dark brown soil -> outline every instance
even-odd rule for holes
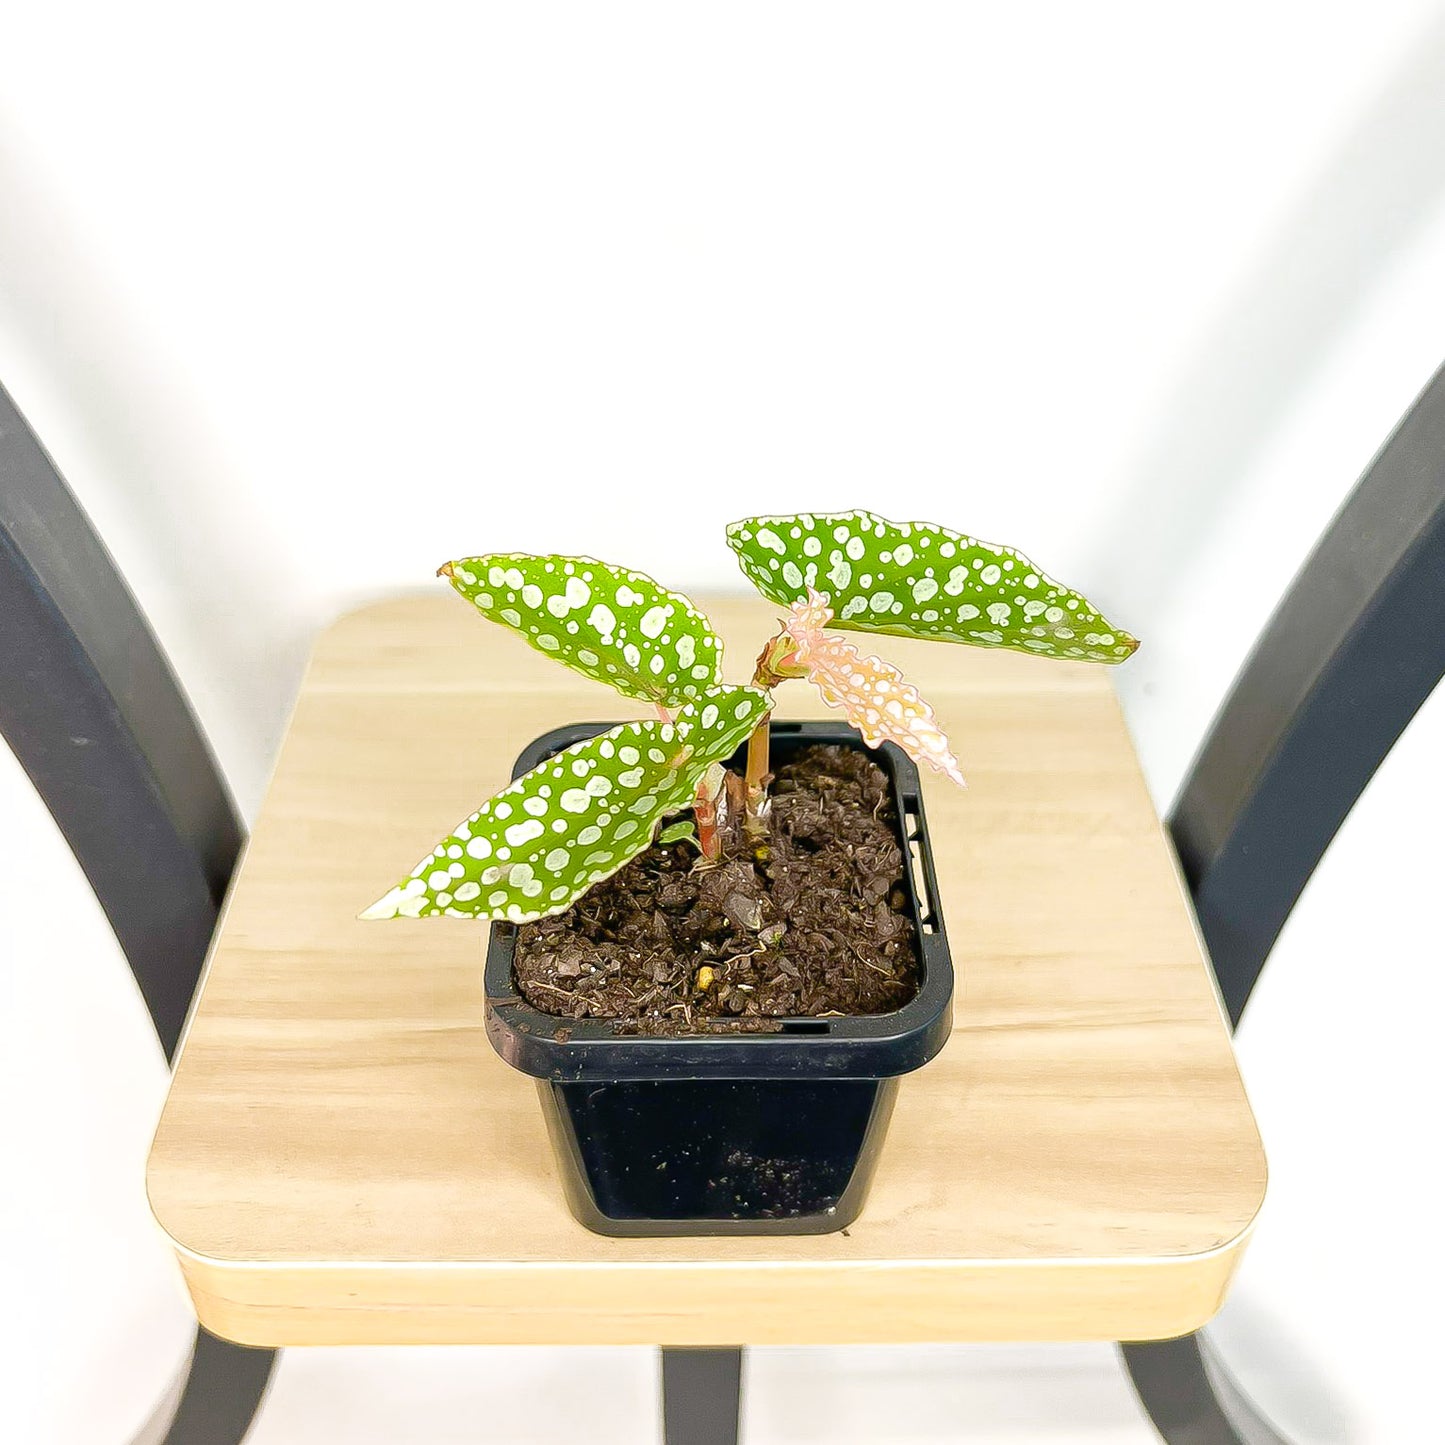
[[[768,840],[752,849],[734,827],[719,865],[699,868],[697,848],[688,842],[652,848],[563,913],[519,928],[515,960],[516,980],[531,1006],[562,1018],[616,1019],[619,1031],[664,1034],[774,1030],[783,1017],[889,1013],[917,992],[917,947],[901,884],[903,864],[887,777],[864,753],[838,746],[813,746],[780,768],[773,786]]]

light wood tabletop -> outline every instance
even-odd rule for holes
[[[392,599],[345,617],[321,637],[213,947],[148,1164],[149,1195],[207,1329],[249,1344],[544,1343],[740,1344],[1161,1338],[1197,1328],[1220,1306],[1265,1190],[1264,1156],[1172,854],[1150,803],[1106,668],[972,649],[872,638],[936,706],[971,782],[968,791],[930,780],[925,801],[958,983],[953,1037],[937,1060],[904,1080],[870,1200],[848,1232],[813,1237],[617,1239],[590,1234],[566,1211],[531,1080],[504,1066],[483,1037],[482,970],[487,928],[455,918],[362,923],[355,916],[500,784],[525,744],[557,724],[640,715],[441,593]],[[776,610],[755,599],[701,599],[728,647],[728,679],[744,681]],[[813,689],[797,682],[779,692],[779,716],[827,716]]]

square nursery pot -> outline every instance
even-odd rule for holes
[[[843,1229],[858,1216],[879,1156],[900,1077],[936,1056],[950,1033],[953,972],[937,895],[916,767],[892,744],[870,750],[848,726],[824,722],[773,722],[772,757],[780,763],[812,743],[840,744],[867,751],[890,777],[904,862],[902,883],[920,954],[920,989],[897,1012],[868,1016],[787,1018],[776,1033],[652,1037],[615,1033],[610,1021],[562,1019],[531,1008],[516,987],[513,965],[517,928],[501,921],[492,925],[485,972],[487,1034],[504,1061],[535,1078],[569,1207],[582,1224],[599,1233],[613,1236],[815,1234]],[[561,727],[540,737],[517,759],[514,777],[609,724]]]

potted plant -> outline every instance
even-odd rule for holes
[[[820,1233],[846,1226],[860,1210],[901,1075],[927,1063],[950,1032],[953,977],[929,848],[917,764],[962,784],[962,774],[931,708],[890,664],[862,653],[839,630],[868,631],[1105,663],[1123,662],[1138,643],[1019,554],[927,523],[900,524],[859,511],[749,518],[729,526],[727,539],[753,585],[787,612],[761,649],[750,684],[723,683],[721,643],[698,608],[646,575],[584,557],[493,554],[447,562],[438,572],[481,612],[564,664],[655,710],[646,720],[566,725],[537,739],[518,760],[512,783],[477,808],[363,918],[460,917],[493,921],[485,973],[487,1036],[506,1062],[535,1077],[571,1209],[586,1226],[608,1234]],[[773,689],[792,678],[810,679],[845,723],[775,722]]]

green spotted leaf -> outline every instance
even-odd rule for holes
[[[772,699],[768,693],[754,686],[721,685],[710,689],[680,710],[675,720],[678,735],[688,751],[687,765],[694,788],[709,764],[727,759],[750,734],[772,707]]]
[[[651,720],[626,723],[563,750],[494,795],[424,857],[411,874],[361,915],[365,920],[442,915],[526,922],[561,911],[650,846],[660,818],[687,808],[708,764],[731,755],[767,712],[772,699],[758,688],[717,686],[682,707],[674,723]]]
[[[696,827],[691,819],[683,819],[675,822],[662,829],[658,834],[656,840],[659,845],[665,845],[683,841],[697,843]]]
[[[457,559],[441,568],[455,589],[490,619],[512,628],[532,646],[592,679],[608,684],[626,696],[674,708],[718,683],[723,648],[705,616],[682,595],[665,589],[647,575],[584,557],[503,553]]]
[[[729,525],[727,539],[747,576],[764,596],[783,605],[806,601],[811,587],[835,613],[831,627],[1022,651],[1050,657],[1118,664],[1137,649],[1138,640],[1107,621],[1085,597],[1053,580],[1014,548],[992,545],[927,522],[896,524],[863,510],[840,513],[750,517]]]

